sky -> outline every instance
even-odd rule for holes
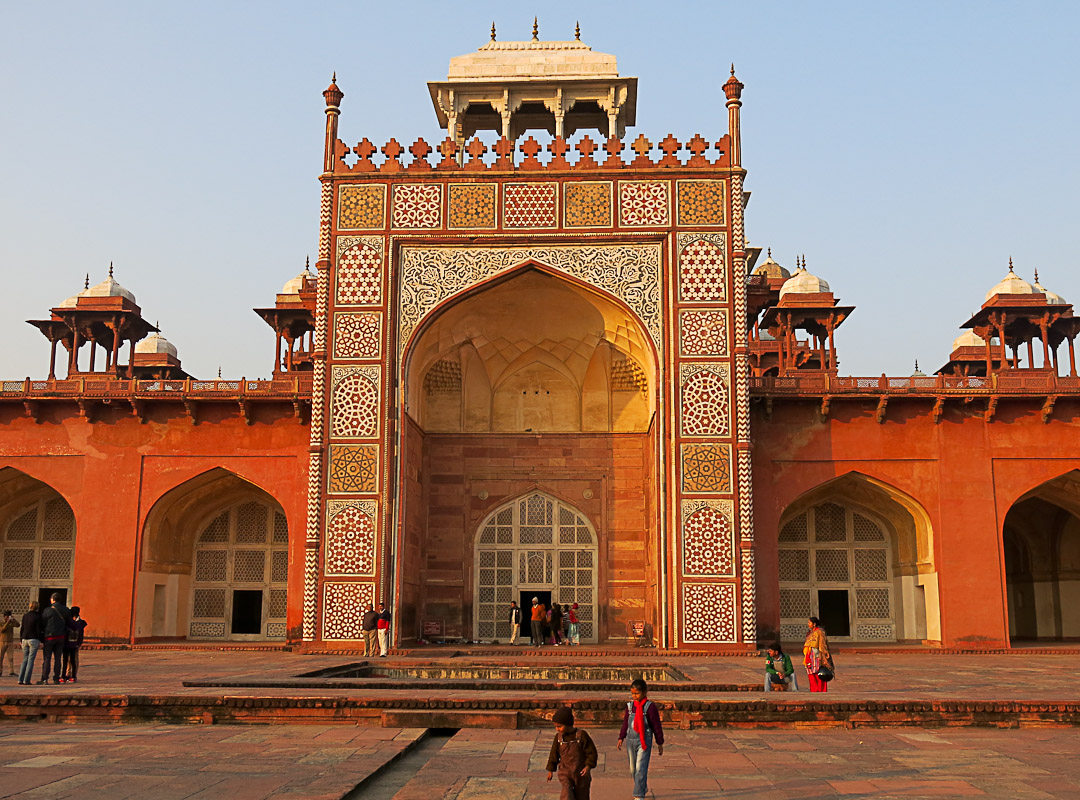
[[[23,320],[45,318],[50,307],[105,277],[112,260],[116,278],[177,347],[186,370],[197,376],[268,377],[273,365],[274,334],[250,309],[266,305],[316,250],[325,89],[333,69],[345,94],[339,132],[345,142],[442,140],[424,83],[445,78],[449,58],[484,45],[494,19],[500,40],[529,39],[534,14],[540,14],[540,39],[569,39],[578,20],[584,43],[617,56],[621,74],[639,77],[637,124],[627,135],[719,138],[727,131],[722,85],[732,61],[743,83],[743,160],[752,197],[746,217],[747,237],[790,268],[799,254],[855,312],[836,335],[841,375],[910,375],[916,358],[928,373],[945,363],[959,328],[1014,260],[1018,274],[1080,303],[1080,159],[1076,151],[1080,114],[1080,3],[1064,2],[681,2],[410,3],[70,2],[7,3],[0,26],[0,267],[6,298],[0,321],[2,379],[46,376],[49,343]]]

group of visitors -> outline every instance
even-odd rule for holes
[[[378,603],[378,611],[369,603],[361,621],[361,626],[364,637],[364,657],[375,657],[377,652],[379,657],[387,657],[389,648],[389,639],[391,616],[390,612],[383,603]]]
[[[43,654],[43,670],[37,684],[49,684],[50,662],[52,667],[52,683],[73,683],[78,681],[79,656],[87,623],[81,616],[81,609],[77,606],[66,608],[61,593],[52,593],[50,605],[42,612],[38,601],[31,601],[27,612],[17,622],[11,610],[5,610],[0,625],[0,675],[6,660],[10,676],[16,676],[14,664],[14,630],[19,629],[22,648],[22,657],[18,680],[19,685],[33,684],[34,665],[39,649]]]
[[[530,639],[532,646],[541,647],[546,644],[571,646],[580,644],[579,621],[577,614],[579,606],[576,602],[571,605],[553,603],[549,610],[537,597],[533,597],[530,613],[531,632]],[[509,612],[510,634],[510,644],[515,646],[520,633],[522,613],[516,602],[511,602]]]
[[[587,732],[576,727],[572,708],[560,706],[551,717],[556,731],[546,766],[548,782],[557,774],[561,787],[561,800],[589,800],[591,788],[591,771],[598,765],[598,750]],[[654,742],[657,754],[663,756],[664,737],[659,710],[648,698],[648,686],[644,679],[635,679],[630,686],[631,699],[626,704],[616,749],[627,751],[635,800],[643,800],[648,794],[647,778]]]
[[[809,687],[811,692],[827,692],[829,682],[833,679],[835,672],[834,662],[830,652],[827,636],[817,617],[809,617],[808,622],[808,631],[803,647],[803,663],[807,672]],[[799,691],[796,673],[790,656],[783,652],[781,643],[778,641],[768,648],[766,656],[764,690],[768,692],[778,689],[782,691]]]

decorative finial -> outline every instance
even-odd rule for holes
[[[221,366],[219,366],[217,375],[218,379],[221,379],[222,377],[222,371]]]
[[[540,40],[538,40],[538,18],[534,16],[534,22],[532,32],[532,41],[536,42]]]
[[[919,365],[917,357],[914,362],[914,371],[917,372],[919,371]]]
[[[336,83],[336,71],[335,69],[332,73],[332,83]]]
[[[87,273],[85,277],[84,285],[84,289],[89,289],[89,274]]]
[[[733,62],[732,61],[730,68],[730,73],[733,78],[735,74],[735,70]]]
[[[771,248],[770,246],[767,250],[767,258],[771,259],[772,257],[771,252]]]
[[[580,41],[580,26],[579,22],[575,22],[575,39],[576,41]]]
[[[1036,266],[1034,273],[1034,277],[1036,285],[1039,281],[1039,276],[1037,267]]]
[[[491,27],[490,39],[492,42],[496,41],[496,26],[493,20]]]
[[[108,274],[111,279],[113,276],[113,263],[114,262],[110,261],[109,273]]]
[[[1014,269],[1012,257],[1010,255],[1009,260],[1009,272],[1012,273]]]
[[[309,255],[305,257],[305,272],[308,273],[310,272],[310,257]]]

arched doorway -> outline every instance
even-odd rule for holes
[[[1015,641],[1074,641],[1080,639],[1080,470],[1073,470],[1028,492],[1009,509],[1003,525],[1003,537],[1010,640]]]
[[[144,526],[136,608],[136,638],[160,637],[217,640],[284,641],[287,631],[288,527],[282,508],[268,493],[225,469],[213,469],[181,484],[162,496],[152,507]]]
[[[832,639],[896,641],[896,617],[891,578],[892,566],[883,524],[870,517],[832,502],[824,502],[789,520],[780,530],[779,551],[781,637],[796,641],[805,634],[807,617],[818,616]]]
[[[779,608],[779,634],[784,641],[802,641],[808,616],[818,616],[833,640],[872,642],[941,640],[936,568],[934,564],[932,529],[924,509],[915,500],[881,481],[853,472],[822,485],[798,498],[783,515],[777,541]]]
[[[549,608],[552,602],[567,605],[578,603],[579,632],[582,642],[596,642],[597,541],[594,528],[578,509],[541,492],[535,492],[504,504],[489,514],[481,524],[476,535],[474,559],[474,623],[479,641],[504,640],[510,636],[508,613],[511,600],[521,604],[526,620],[531,596],[538,596]]]
[[[446,637],[490,641],[501,636],[499,615],[491,610],[519,599],[523,587],[543,584],[557,592],[559,572],[592,572],[590,586],[573,584],[551,599],[559,604],[588,596],[590,640],[627,639],[636,619],[654,623],[658,578],[659,443],[657,358],[651,336],[635,314],[613,296],[537,265],[525,265],[455,296],[420,322],[403,352],[400,487],[396,565],[399,635],[406,640],[425,630],[440,630]],[[532,578],[520,578],[527,539],[514,539],[524,549],[498,553],[477,543],[495,513],[505,515],[503,527],[523,535],[537,524],[522,521],[519,499],[538,493],[550,501],[555,542],[545,552],[551,555],[552,580]],[[591,521],[592,555],[556,551],[562,512]],[[480,587],[482,569],[513,576],[512,581]],[[532,556],[533,570],[548,570],[546,553]]]
[[[47,606],[52,593],[59,592],[67,603],[71,601],[75,551],[76,527],[74,513],[64,498],[49,486],[9,467],[0,472],[0,608],[13,610],[17,616],[27,609],[30,601],[36,600]]]

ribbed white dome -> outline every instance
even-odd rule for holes
[[[1015,274],[1010,259],[1010,266],[1009,271],[1005,278],[988,291],[985,296],[984,301],[988,301],[994,296],[1000,294],[1033,294],[1036,290],[1028,283]]]
[[[780,290],[780,299],[789,293],[807,294],[820,293],[826,293],[830,291],[830,286],[826,281],[812,274],[801,266],[783,285]]]
[[[306,269],[295,277],[287,282],[282,288],[280,294],[299,294],[304,285],[305,279],[309,279],[313,276]]]
[[[764,275],[771,278],[775,278],[782,277],[786,279],[791,277],[790,271],[785,268],[772,258],[771,252],[764,261],[753,270],[753,275]]]
[[[158,333],[153,333],[137,343],[135,347],[135,353],[158,354],[166,354],[176,358],[178,354],[176,347],[165,338]]]
[[[81,293],[82,296],[95,297],[111,297],[118,296],[126,298],[134,302],[136,301],[134,294],[123,287],[110,276],[105,279],[105,280]]]
[[[1067,301],[1061,296],[1048,290],[1040,284],[1036,274],[1036,279],[1033,285],[1033,287],[1036,292],[1040,292],[1046,295],[1047,303],[1051,305],[1067,305]]]
[[[965,331],[953,341],[952,347],[953,351],[960,347],[985,347],[985,341],[970,329]]]
[[[57,308],[72,308],[76,307],[79,298],[83,296],[89,292],[89,289],[85,289],[76,295],[70,297],[58,304]]]

